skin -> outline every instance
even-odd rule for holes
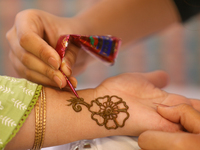
[[[162,116],[172,122],[176,123],[180,123],[186,130],[186,132],[178,133],[171,133],[167,132],[157,131],[150,130],[143,133],[139,136],[138,145],[144,150],[161,150],[159,149],[166,150],[186,150],[190,149],[194,150],[198,150],[200,146],[200,126],[199,128],[200,120],[200,112],[196,110],[189,105],[185,104],[182,104],[170,107],[166,107],[160,106],[157,108],[157,112]]]
[[[24,77],[32,81],[49,86],[57,86],[61,88],[67,86],[64,77],[58,69],[61,66],[65,74],[70,77],[73,70],[73,75],[75,75],[86,68],[87,66],[93,59],[83,51],[70,44],[64,61],[62,62],[54,49],[56,45],[56,42],[60,35],[65,34],[84,34],[88,35],[103,34],[110,34],[122,38],[124,44],[125,44],[131,41],[136,41],[151,34],[159,31],[167,27],[172,24],[180,21],[180,18],[176,9],[176,8],[171,0],[159,1],[161,0],[153,0],[149,1],[143,0],[138,1],[132,0],[115,1],[115,3],[107,0],[102,0],[91,8],[80,14],[72,18],[63,18],[55,16],[39,10],[28,10],[20,12],[16,17],[14,25],[8,32],[6,36],[10,45],[10,58],[15,68],[21,77]],[[139,139],[141,147],[152,149],[149,143],[149,137],[155,135],[153,149],[157,149],[156,145],[159,145],[161,149],[169,149],[169,145],[177,149],[177,146],[183,145],[187,148],[192,145],[197,147],[198,139],[199,134],[190,134],[186,133],[182,134],[172,134],[164,132],[146,131]],[[141,93],[146,83],[140,82],[145,84],[138,88],[132,88],[138,92],[132,94],[136,95],[132,99],[138,104],[136,98],[140,99],[139,105],[135,109],[145,118],[145,114],[143,113],[143,109],[140,110],[142,103],[150,105],[152,101],[163,103],[171,106],[176,104],[185,103],[193,106],[197,110],[199,111],[199,101],[191,100],[181,96],[173,94],[167,94],[163,91],[157,90],[159,94],[152,93],[152,87],[149,86],[149,90],[145,88],[145,94]],[[145,124],[148,125],[144,127],[143,121],[137,119],[134,112],[134,121],[139,122],[132,134],[137,135],[148,129],[170,130],[170,127],[166,128],[165,123],[167,121],[159,118],[153,120],[159,124],[155,124],[150,121]],[[62,138],[52,144],[57,145],[70,142],[75,139],[67,139],[63,134]],[[153,116],[158,114],[165,117],[162,113],[159,112],[160,107],[158,107],[158,113],[152,105],[151,108],[155,111],[145,112],[148,114]],[[77,82],[75,78],[71,77],[70,79],[73,85],[76,87]],[[17,138],[23,133],[23,127],[18,135],[13,140],[15,144]],[[31,141],[27,142],[27,147],[30,148],[33,142],[33,135]],[[164,144],[165,140],[161,137],[167,137],[167,139],[171,139],[168,143],[168,145]],[[118,92],[118,90],[106,84],[107,88]],[[46,140],[45,146],[50,146],[50,140]],[[124,91],[121,93],[130,95],[131,91]],[[61,112],[56,115],[60,115],[64,118],[65,116]],[[85,139],[83,132],[83,136],[76,139]],[[34,113],[28,117],[33,119]],[[154,81],[149,81],[159,87]],[[173,122],[174,120],[170,118],[165,118]],[[185,114],[192,114],[190,110]],[[194,120],[200,120],[197,116]],[[47,91],[51,91],[51,89],[47,88]],[[58,93],[63,93],[58,91],[53,94]],[[61,101],[60,105],[64,105],[62,101]],[[65,129],[67,125],[60,129]],[[32,126],[29,127],[34,127],[32,119]],[[181,113],[182,109],[177,112]],[[112,12],[110,8],[114,8]],[[83,92],[87,94],[87,90]],[[188,119],[190,123],[192,119]],[[139,79],[133,82],[138,82]],[[184,127],[188,130],[191,129]],[[123,83],[124,80],[119,83]],[[52,112],[54,109],[52,106]],[[106,134],[101,136],[107,136]],[[177,141],[176,139],[182,139]],[[147,110],[146,107],[142,106]]]
[[[20,76],[28,79],[32,81],[46,85],[55,86],[62,88],[66,86],[66,82],[64,77],[58,69],[61,64],[61,59],[57,53],[54,49],[56,45],[57,40],[60,35],[67,33],[72,33],[70,26],[68,27],[64,24],[64,20],[68,20],[68,19],[57,17],[42,11],[34,10],[29,10],[19,13],[16,17],[15,24],[12,28],[7,34],[7,37],[9,41],[11,49],[9,56],[12,63]],[[68,60],[72,63],[74,63],[76,54],[79,49],[72,45],[70,49],[68,50],[67,54],[68,54],[66,58],[74,58]],[[71,79],[73,85],[76,86],[76,79]],[[71,72],[71,67],[66,74],[68,77]],[[67,31],[64,30],[66,27]],[[67,64],[70,65],[70,63]]]
[[[69,78],[73,71],[73,76],[74,76],[84,70],[88,64],[95,60],[82,50],[71,44],[70,43],[63,63],[54,49],[57,41],[60,35],[67,34],[96,35],[111,35],[116,36],[122,39],[122,44],[124,45],[132,41],[136,41],[142,38],[164,29],[170,25],[179,22],[180,18],[177,10],[172,0],[163,0],[165,1],[155,0],[148,1],[144,0],[116,0],[114,4],[112,0],[101,0],[90,8],[71,18],[64,18],[56,16],[40,10],[26,10],[21,12],[16,15],[15,22],[12,28],[8,31],[6,36],[10,45],[10,59],[16,70],[21,77],[24,77],[34,82],[43,84],[44,85],[56,86],[62,88],[66,86],[66,82],[64,77],[58,69],[60,67]],[[77,83],[75,78],[71,78],[72,83],[75,87]]]
[[[128,111],[130,115],[123,128],[119,128],[116,130],[107,130],[105,127],[97,125],[95,121],[91,119],[91,114],[86,107],[82,107],[82,112],[76,113],[71,106],[67,106],[68,102],[65,100],[69,100],[73,95],[68,92],[49,88],[45,88],[47,101],[47,117],[45,138],[44,143],[44,147],[59,145],[64,144],[83,139],[91,139],[119,135],[138,136],[142,133],[148,130],[164,131],[169,132],[181,132],[182,127],[176,122],[171,122],[167,119],[163,118],[156,110],[156,105],[152,103],[158,103],[168,105],[173,105],[183,103],[188,104],[200,111],[199,105],[192,105],[199,101],[187,98],[179,95],[171,94],[161,90],[160,88],[164,87],[167,83],[168,77],[162,70],[150,73],[145,74],[137,73],[128,73],[109,78],[104,81],[97,87],[93,89],[87,89],[78,91],[79,96],[83,98],[88,103],[97,98],[106,95],[116,95],[122,98],[129,107]],[[34,108],[31,113],[18,133],[6,147],[5,150],[20,149],[27,149],[32,147],[34,140],[35,118]]]

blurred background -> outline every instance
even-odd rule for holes
[[[165,30],[157,34],[147,37],[142,40],[123,48],[124,50],[119,54],[114,66],[106,66],[99,62],[93,64],[81,75],[77,76],[78,82],[78,89],[93,87],[97,86],[100,82],[109,77],[115,75],[126,72],[147,72],[160,69],[165,71],[169,74],[171,81],[169,85],[164,89],[170,92],[184,95],[188,97],[200,99],[200,23],[200,15],[190,19],[190,20],[183,25],[179,24],[171,26]],[[44,10],[53,14],[61,16],[70,17],[90,6],[99,0],[0,0],[0,72],[1,75],[17,76],[9,60],[8,56],[9,46],[5,36],[6,32],[12,27],[16,14],[22,10],[31,8]]]

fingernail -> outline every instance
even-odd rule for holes
[[[64,60],[63,58],[62,65],[62,71],[63,71],[65,75],[69,77],[70,76],[72,72],[71,69]]]
[[[62,88],[62,83],[61,79],[57,76],[55,75],[53,78],[55,82],[56,82],[60,89]]]
[[[78,87],[77,86],[77,82],[75,83],[74,84],[74,88]]]
[[[52,57],[51,56],[48,60],[49,65],[54,69],[57,69],[55,70],[59,69],[59,65],[57,61]]]
[[[153,104],[155,104],[157,106],[166,107],[170,107],[170,106],[158,103],[153,102]]]

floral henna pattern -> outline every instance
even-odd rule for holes
[[[100,126],[105,126],[106,129],[117,129],[118,127],[122,127],[124,126],[126,121],[129,117],[128,108],[129,108],[124,101],[119,97],[114,95],[112,96],[107,96],[109,95],[106,96],[97,98],[97,99],[91,101],[91,104],[86,103],[83,98],[73,98],[66,101],[69,101],[71,103],[67,106],[71,106],[72,104],[72,108],[77,112],[80,112],[82,109],[83,108],[79,105],[83,105],[86,106],[91,113],[91,118]]]

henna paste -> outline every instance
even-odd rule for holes
[[[83,98],[78,98],[74,97],[69,100],[66,100],[70,102],[71,103],[67,105],[70,106],[72,105],[72,107],[76,112],[80,112],[82,109],[81,105],[82,105],[86,106],[91,113],[91,118],[100,126],[105,126],[106,129],[116,129],[119,127],[124,127],[126,121],[129,117],[128,108],[129,108],[126,104],[126,102],[122,100],[123,99],[115,95],[111,96],[105,95],[107,96],[96,98],[96,99],[91,101],[91,104],[86,103]]]

